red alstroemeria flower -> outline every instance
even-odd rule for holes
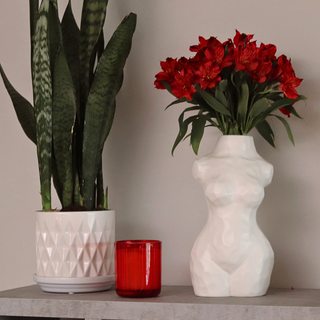
[[[259,56],[261,60],[263,60],[267,59],[272,61],[276,61],[276,56],[275,56],[277,49],[275,45],[270,44],[266,45],[262,43],[261,44],[259,50]]]
[[[282,107],[282,108],[279,109],[283,114],[288,116],[289,118],[291,113],[291,112],[286,109]]]
[[[179,65],[177,59],[167,58],[166,61],[162,61],[161,60],[160,65],[163,71],[158,73],[156,76],[156,79],[154,83],[156,88],[159,89],[165,89],[161,81],[165,81],[171,84],[178,69],[179,69]]]
[[[279,77],[281,78],[279,80],[280,84],[279,88],[284,92],[284,95],[290,99],[295,99],[299,97],[299,96],[295,88],[299,86],[302,81],[302,79],[297,78],[294,71],[292,67],[291,60],[289,59],[284,55],[283,55],[278,58]]]
[[[205,51],[205,56],[207,60],[207,61],[211,61],[217,64],[220,64],[222,61],[224,57],[224,47],[220,46],[216,46],[218,47],[211,48],[207,48]]]
[[[233,53],[233,48],[234,50],[235,46],[231,39],[229,39],[223,43],[222,44],[224,47],[228,46],[228,53],[231,54]]]
[[[278,65],[280,69],[280,70],[284,71],[286,70],[288,71],[293,70],[292,67],[290,58],[289,60],[286,55],[282,55],[278,58],[277,63],[278,61]]]
[[[241,70],[246,72],[253,71],[257,68],[259,63],[258,58],[258,53],[255,41],[251,43],[247,43],[246,47],[244,48],[240,46],[241,47],[236,47],[234,50],[234,57],[236,65],[235,66],[235,70]]]
[[[216,37],[211,37],[208,39],[204,39],[203,37],[199,36],[199,44],[197,45],[190,46],[190,51],[194,52],[198,52],[207,48],[207,47],[211,47],[216,46],[221,44],[219,40],[218,41]]]
[[[185,69],[189,69],[190,67],[190,60],[185,57],[181,57],[178,61],[178,69],[180,70]]]
[[[281,55],[276,61],[276,62],[273,66],[272,70],[268,75],[271,80],[279,80],[285,69],[289,70],[293,70],[290,62],[285,55]]]
[[[225,46],[221,45],[211,48],[207,48],[205,51],[205,57],[207,61],[211,61],[215,64],[218,64],[220,67],[222,69],[229,66],[233,64],[233,58],[229,55],[225,56]]]
[[[219,74],[221,70],[219,66],[213,62],[212,61],[208,61],[203,65],[201,65],[199,69],[195,72],[195,82],[200,84],[201,86],[201,90],[205,90],[207,88],[211,88],[215,87],[217,83],[221,82],[221,76],[220,78]]]
[[[284,95],[290,99],[295,99],[299,97],[299,96],[295,88],[299,86],[303,79],[296,78],[293,69],[291,72],[287,72],[283,74],[280,80],[280,84],[279,88],[284,92]]]
[[[192,96],[196,91],[196,90],[193,84],[194,84],[194,73],[192,70],[182,69],[180,72],[175,75],[175,81],[172,83],[171,88],[173,94],[178,98],[182,98],[186,97],[187,99],[191,101],[192,100]]]
[[[281,113],[290,118],[291,113],[288,102],[298,98],[305,99],[305,97],[298,95],[296,89],[300,84],[302,79],[297,78],[291,64],[291,60],[284,55],[276,56],[277,49],[275,45],[262,43],[258,46],[256,41],[252,40],[253,36],[241,33],[237,30],[234,38],[221,43],[216,37],[204,38],[199,36],[199,44],[190,46],[190,51],[194,52],[192,57],[176,59],[169,58],[161,63],[162,72],[159,72],[156,76],[155,84],[158,89],[165,89],[164,85],[179,100],[173,103],[187,101],[197,105],[197,98],[196,94],[205,92],[213,97],[224,94],[230,106],[237,108],[240,93],[245,98],[253,101],[270,98],[270,103],[280,101],[287,107],[278,108]],[[247,117],[239,112],[237,119],[226,116],[227,121],[235,122],[234,128],[239,127],[238,134],[247,134],[253,123],[257,125],[260,120],[259,115],[253,113],[253,119]],[[224,134],[229,134],[228,129],[217,117],[214,121]],[[243,86],[242,91],[237,87],[242,84],[246,84],[247,91]],[[219,84],[223,81],[222,92],[219,91]],[[179,135],[183,133],[180,128]],[[189,107],[184,111],[190,111]]]
[[[243,33],[241,35],[240,32],[237,30],[236,29],[236,34],[233,40],[234,44],[238,47],[239,46],[246,46],[246,45],[253,37],[253,35],[247,35]]]
[[[259,83],[262,83],[266,81],[267,77],[267,75],[271,72],[272,68],[272,62],[270,61],[266,61],[264,62],[260,61],[256,69],[254,70],[249,70],[249,74],[252,78],[254,82],[255,81]]]
[[[195,69],[196,67],[196,66],[201,64],[206,61],[205,54],[203,50],[202,50],[198,52],[197,52],[195,56],[189,59],[189,65],[194,67]]]

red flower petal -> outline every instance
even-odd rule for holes
[[[284,108],[280,108],[279,110],[285,115],[288,115],[286,116],[290,117],[291,112]]]

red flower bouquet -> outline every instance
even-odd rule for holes
[[[262,43],[258,46],[255,41],[251,41],[254,35],[240,34],[237,30],[233,41],[230,39],[223,43],[213,36],[208,39],[199,36],[199,44],[190,47],[190,51],[195,52],[194,57],[188,59],[184,57],[179,59],[168,58],[160,63],[162,71],[156,75],[155,86],[159,89],[166,89],[174,95],[177,99],[168,106],[183,102],[187,102],[194,105],[185,109],[179,117],[179,132],[173,147],[172,153],[178,144],[186,137],[190,136],[190,141],[196,155],[206,126],[216,127],[225,135],[247,135],[255,126],[258,132],[274,147],[274,134],[266,119],[269,115],[275,117],[283,123],[290,139],[294,145],[292,133],[286,118],[272,113],[278,109],[285,115],[290,116],[292,114],[300,118],[293,105],[296,101],[307,99],[296,91],[302,80],[296,77],[290,60],[284,55],[276,57],[276,46],[272,44],[266,45]],[[193,115],[185,119],[185,112],[193,111]],[[187,136],[188,128],[192,124],[191,133]]]

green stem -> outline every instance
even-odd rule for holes
[[[97,191],[97,207],[98,209],[102,209],[104,206],[104,197],[103,180],[102,163],[102,161],[101,161],[97,177],[97,188],[96,193]]]

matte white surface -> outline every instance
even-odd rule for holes
[[[110,288],[111,284],[107,276],[114,275],[114,252],[115,230],[115,213],[113,209],[108,211],[97,211],[63,212],[58,211],[52,212],[37,212],[36,229],[36,245],[37,267],[36,275],[33,279],[40,285],[43,290],[51,292],[84,292],[99,291]],[[102,283],[97,285],[97,279]],[[64,277],[68,281],[63,281]]]
[[[114,274],[114,252],[115,230],[115,213],[113,209],[109,211],[86,211],[62,212],[58,211],[52,212],[37,212],[36,229],[36,246],[37,264],[36,275],[40,277],[69,278],[78,278],[104,276]]]
[[[34,274],[34,281],[37,282],[41,289],[46,292],[59,293],[67,293],[71,294],[76,293],[93,292],[104,291],[110,289],[115,282],[115,275],[101,276],[92,277],[72,278],[64,278],[44,277],[40,277]]]
[[[192,283],[196,295],[206,297],[241,296],[260,296],[265,294],[269,286],[271,274],[274,263],[274,254],[269,242],[260,229],[256,221],[257,210],[264,197],[264,187],[270,184],[273,174],[273,166],[260,157],[256,151],[252,137],[246,136],[222,136],[218,140],[216,145],[212,152],[194,163],[193,170],[193,176],[203,187],[209,211],[207,222],[197,239],[191,251],[190,267]]]
[[[272,184],[265,190],[266,194],[257,216],[258,224],[269,240],[275,253],[275,263],[271,281],[272,287],[320,288],[320,232],[320,209],[319,204],[320,180],[320,106],[320,66],[319,62],[320,42],[320,2],[313,0],[296,1],[288,0],[227,0],[223,1],[201,0],[197,1],[185,0],[109,0],[105,33],[106,39],[129,11],[136,12],[138,17],[132,48],[125,70],[123,86],[118,95],[115,121],[104,150],[103,168],[105,175],[105,186],[109,187],[110,208],[116,210],[116,240],[150,238],[162,240],[163,250],[163,284],[190,285],[189,259],[192,245],[206,222],[208,212],[202,188],[191,176],[192,163],[212,150],[221,133],[212,128],[206,129],[198,157],[194,155],[188,141],[181,142],[172,158],[170,152],[178,130],[178,117],[187,104],[175,105],[164,111],[173,98],[169,93],[155,89],[153,83],[155,74],[160,71],[160,61],[168,57],[190,56],[189,46],[198,42],[198,36],[217,36],[222,41],[233,37],[235,30],[255,35],[256,42],[273,43],[278,47],[278,54],[285,54],[290,57],[297,76],[304,79],[298,91],[308,97],[308,101],[296,103],[296,108],[304,120],[293,117],[288,118],[297,146],[292,146],[281,123],[276,118],[269,121],[276,135],[276,149],[272,148],[253,129],[253,134],[258,153],[274,166],[275,173]],[[35,249],[35,219],[33,212],[42,208],[35,146],[25,136],[16,118],[11,102],[0,80],[0,201],[0,257],[0,290],[32,284],[36,266]],[[31,102],[32,98],[30,63],[28,0],[0,0],[0,61],[10,80],[18,91]],[[78,21],[82,1],[76,0],[72,2]],[[68,1],[58,0],[61,11]],[[53,207],[60,207],[56,200]]]

